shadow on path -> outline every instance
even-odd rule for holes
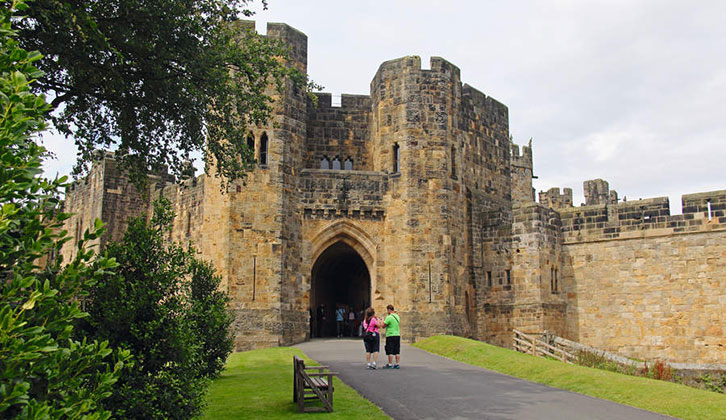
[[[538,384],[444,358],[407,345],[402,344],[401,370],[381,369],[387,360],[384,353],[379,355],[378,370],[367,370],[362,340],[353,339],[317,339],[296,346],[313,359],[337,372],[343,381],[380,407],[391,417],[398,420],[415,419],[556,419],[560,420],[601,419],[653,420],[672,418],[666,416],[591,397]]]

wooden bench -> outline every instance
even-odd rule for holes
[[[304,361],[295,355],[293,360],[294,368],[294,393],[293,400],[297,403],[299,412],[327,411],[332,413],[333,409],[333,376],[338,373],[327,371],[328,366],[320,366],[306,367]],[[318,400],[322,402],[323,407],[306,407],[304,402],[312,402]]]

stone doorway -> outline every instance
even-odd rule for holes
[[[356,314],[356,318],[359,322],[358,312],[370,305],[371,297],[371,283],[370,274],[365,262],[358,252],[345,242],[340,241],[331,245],[321,253],[313,265],[311,279],[311,293],[312,325],[313,337],[325,337],[336,336],[335,310],[337,305],[343,305],[347,309],[353,309]],[[351,336],[346,314],[344,336]],[[353,331],[357,332],[356,326]]]

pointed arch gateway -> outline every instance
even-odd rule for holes
[[[313,248],[311,278],[310,306],[313,310],[313,336],[320,337],[333,336],[337,334],[335,311],[337,305],[343,305],[354,310],[356,314],[371,303],[375,275],[372,271],[374,264],[375,246],[372,240],[360,228],[346,221],[338,221],[323,229],[312,242]],[[350,326],[346,318],[344,335],[350,335]]]

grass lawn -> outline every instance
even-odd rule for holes
[[[620,374],[592,368],[567,364],[557,361],[545,359],[476,341],[454,336],[435,336],[417,342],[414,346],[435,354],[502,373],[555,387],[636,407],[684,419],[726,419],[726,395],[697,389],[674,383]]]
[[[298,413],[296,405],[293,401],[293,354],[305,359],[307,365],[316,365],[298,349],[281,347],[230,354],[225,370],[221,376],[211,384],[207,397],[207,407],[204,418],[212,420],[235,419],[283,419],[294,418],[315,419],[319,418],[330,419],[390,419],[381,409],[359,395],[337,378],[334,379],[334,413]]]

